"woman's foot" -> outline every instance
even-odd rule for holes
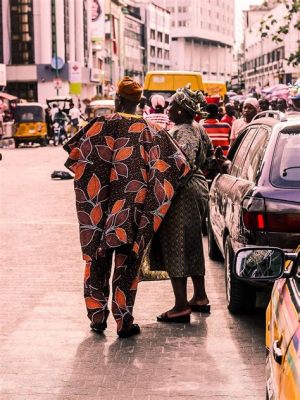
[[[198,299],[200,298],[193,297],[188,303],[193,313],[194,312],[199,312],[206,313],[210,313],[210,307],[209,300],[206,295],[205,297]]]
[[[179,310],[174,307],[174,308],[168,311],[161,314],[162,315],[157,316],[157,321],[162,322],[185,323],[189,323],[190,321],[191,308],[189,306],[188,308],[183,310]]]

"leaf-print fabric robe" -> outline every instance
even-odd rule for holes
[[[106,250],[116,248],[125,244],[132,244],[132,251],[139,257],[159,227],[170,205],[179,184],[179,180],[189,172],[190,168],[182,152],[167,133],[156,126],[149,124],[142,118],[115,113],[111,116],[96,118],[72,138],[63,148],[70,154],[65,165],[75,174],[74,184],[76,197],[76,204],[80,230],[80,239],[84,258],[90,257],[95,260],[98,255],[104,256]]]

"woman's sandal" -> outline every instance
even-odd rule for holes
[[[171,317],[168,316],[168,312],[166,312],[162,314],[158,316],[157,317],[157,321],[161,322],[174,323],[190,323],[190,314],[182,315]]]
[[[189,305],[192,311],[192,312],[209,313],[210,313],[210,308],[211,308],[210,304],[202,305],[196,305],[198,304],[192,305],[191,304]]]
[[[138,324],[132,324],[129,329],[123,329],[117,332],[119,338],[126,338],[130,337],[134,335],[140,334],[141,330]]]

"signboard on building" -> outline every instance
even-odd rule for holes
[[[59,78],[54,78],[53,82],[54,86],[55,89],[59,89],[62,88],[62,80]]]
[[[80,63],[76,62],[70,62],[69,65],[69,81],[72,83],[81,83],[82,81],[82,72]]]
[[[93,82],[94,82],[99,84],[101,79],[101,71],[100,69],[92,68],[90,71],[90,81]]]
[[[105,35],[105,19],[104,0],[92,0],[91,3],[92,10],[91,11],[92,20],[91,27],[91,39],[93,43],[97,44],[104,45]]]
[[[0,64],[0,86],[6,86],[7,82],[6,77],[6,65],[4,64]]]

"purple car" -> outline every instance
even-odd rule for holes
[[[217,176],[213,181],[210,191],[208,227],[208,237],[209,257],[215,260],[223,258],[225,267],[225,284],[229,311],[233,313],[241,313],[251,311],[255,306],[257,290],[261,289],[239,280],[233,275],[233,262],[237,250],[248,245],[257,245],[276,246],[287,250],[296,248],[300,243],[300,117],[283,122],[270,118],[263,118],[255,120],[244,129],[231,148],[228,154],[228,158],[231,162],[228,172]],[[267,280],[263,286],[271,285]]]

